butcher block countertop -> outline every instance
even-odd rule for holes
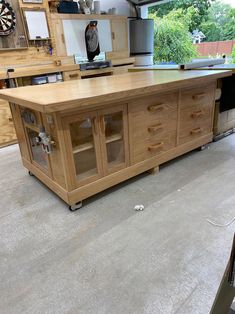
[[[152,71],[129,73],[120,75],[103,77],[81,80],[66,81],[66,82],[42,85],[38,86],[30,86],[0,90],[0,98],[4,99],[17,104],[42,112],[49,113],[74,109],[84,109],[94,107],[96,104],[100,106],[120,101],[125,101],[129,99],[160,92],[166,92],[174,89],[187,87],[193,84],[203,84],[209,81],[216,80],[220,78],[232,75],[232,71],[193,70],[189,71],[164,71]]]

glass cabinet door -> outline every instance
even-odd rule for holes
[[[48,170],[48,157],[46,153],[45,152],[44,153],[40,144],[37,140],[39,133],[39,129],[36,133],[36,130],[32,130],[31,128],[27,127],[26,126],[26,130],[29,143],[29,147],[31,154],[32,161],[36,163],[38,165],[46,170]]]
[[[76,178],[76,180],[78,183],[85,180],[91,181],[99,176],[99,168],[97,155],[99,150],[97,143],[98,139],[97,127],[96,114],[93,115],[85,116],[80,116],[77,120],[69,122],[69,129],[72,147],[72,151],[73,155]]]
[[[118,107],[110,110],[104,111],[101,117],[101,128],[103,136],[103,143],[104,149],[103,151],[104,159],[106,163],[105,167],[108,173],[116,171],[125,167],[128,159],[127,152],[127,133],[126,126],[127,128],[126,113],[125,106],[118,106]]]

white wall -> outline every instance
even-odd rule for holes
[[[114,7],[117,8],[117,14],[119,15],[123,15],[130,16],[130,7],[127,1],[125,0],[100,0],[101,2],[101,11],[109,11],[107,10]]]

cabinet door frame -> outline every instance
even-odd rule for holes
[[[64,131],[64,135],[66,144],[68,166],[71,177],[72,183],[72,187],[75,189],[95,181],[101,178],[103,173],[102,165],[101,161],[100,142],[99,133],[98,116],[96,111],[90,111],[92,112],[80,113],[76,114],[72,116],[67,116],[62,119],[62,123]],[[70,132],[70,124],[84,120],[85,119],[90,119],[92,124],[92,131],[94,143],[95,156],[96,158],[97,174],[80,180],[75,178],[77,177],[76,171],[75,164],[73,156],[73,150],[71,137]]]
[[[50,155],[44,153],[45,155],[46,163],[46,167],[44,167],[41,165],[34,159],[31,145],[27,129],[35,132],[39,135],[40,131],[40,126],[45,126],[43,122],[42,115],[40,112],[38,114],[37,112],[33,110],[28,110],[34,113],[37,117],[38,121],[38,125],[31,125],[24,122],[21,115],[21,119],[24,131],[24,135],[28,150],[29,156],[29,162],[49,177],[52,178],[52,173],[50,161]],[[22,110],[24,110],[27,108],[21,107],[20,110],[20,116],[22,112]],[[47,129],[46,132],[48,131]]]
[[[130,165],[129,146],[129,139],[128,118],[127,103],[124,103],[126,104],[115,105],[106,109],[100,110],[98,112],[99,120],[100,132],[99,130],[100,136],[101,148],[102,160],[104,176],[106,176],[115,172],[117,172],[129,166]],[[105,138],[104,121],[104,116],[109,114],[118,113],[118,112],[122,112],[123,122],[123,138],[124,148],[125,160],[123,163],[116,165],[112,167],[108,167],[107,154],[107,150]]]

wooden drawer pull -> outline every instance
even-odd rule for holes
[[[156,111],[160,111],[164,110],[165,106],[164,104],[159,104],[155,105],[152,105],[148,107],[148,111],[152,112]]]
[[[198,93],[200,94],[196,94],[191,97],[195,100],[197,100],[203,98],[206,96],[206,93]]]
[[[161,123],[157,124],[158,125],[148,127],[148,131],[151,132],[155,133],[154,132],[164,129],[163,128],[163,127]]]
[[[196,111],[191,114],[192,118],[198,118],[204,115],[204,111],[200,110],[198,111]]]
[[[196,128],[190,131],[192,132],[189,132],[193,135],[198,134],[202,132],[202,130],[199,126],[198,128]]]
[[[163,148],[164,144],[163,142],[159,143],[158,143],[154,145],[150,145],[148,148],[149,151],[156,151],[162,148]]]
[[[77,73],[73,74],[70,74],[69,77],[71,78],[75,78],[79,77],[79,74]]]

